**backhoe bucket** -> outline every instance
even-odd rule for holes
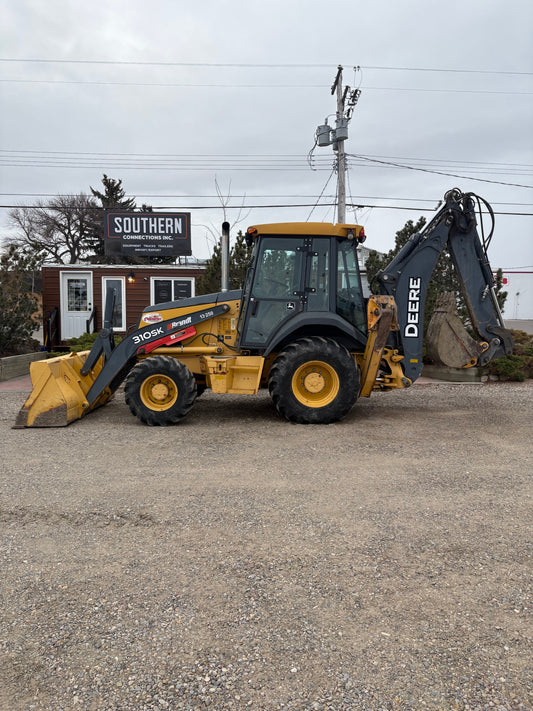
[[[47,360],[37,361],[30,364],[30,372],[33,390],[18,414],[14,428],[33,427],[52,427],[65,426],[75,420],[79,419],[91,409],[86,396],[101,368],[101,359],[87,376],[81,376],[80,372],[89,351],[78,353],[72,353]],[[102,404],[100,399],[98,404]]]
[[[437,300],[436,306],[427,330],[427,354],[435,363],[455,368],[466,368],[475,365],[481,355],[486,349],[469,335],[457,313],[455,294],[448,292],[440,295]]]

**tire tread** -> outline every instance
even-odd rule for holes
[[[270,370],[268,388],[277,412],[290,421],[302,424],[328,424],[342,419],[351,409],[358,398],[360,386],[360,376],[358,367],[349,352],[332,338],[318,337],[304,337],[288,345],[276,358]],[[292,392],[291,382],[295,369],[307,360],[323,360],[336,368],[340,381],[340,391],[333,402],[322,408],[310,408],[297,401]]]
[[[163,426],[175,424],[185,417],[194,404],[197,395],[195,378],[188,368],[181,362],[172,356],[153,356],[139,362],[131,371],[125,383],[125,400],[131,412],[142,422],[150,426]],[[178,400],[170,409],[161,411],[149,409],[142,401],[140,397],[140,389],[144,380],[157,372],[172,378],[175,382],[178,389]]]

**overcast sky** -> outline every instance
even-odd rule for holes
[[[494,268],[533,266],[533,42],[533,3],[529,0],[480,0],[437,2],[430,0],[338,0],[334,3],[298,0],[203,0],[197,3],[179,0],[49,0],[3,0],[0,60],[1,205],[32,204],[41,197],[90,191],[88,186],[101,187],[102,173],[121,180],[128,194],[155,207],[191,208],[192,217],[193,254],[200,257],[210,256],[212,236],[224,218],[215,183],[230,200],[227,215],[235,230],[259,223],[297,220],[336,221],[334,158],[331,148],[316,148],[308,165],[316,127],[335,112],[336,104],[330,90],[339,64],[344,67],[343,82],[362,91],[349,127],[346,152],[363,158],[349,157],[347,200],[365,207],[347,210],[347,221],[365,225],[368,246],[385,251],[393,246],[396,229],[434,208],[446,190],[456,186],[486,198],[498,214],[489,255]],[[0,232],[7,236],[7,209],[0,209]]]

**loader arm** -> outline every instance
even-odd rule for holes
[[[453,367],[467,367],[478,364],[483,365],[493,358],[512,353],[512,338],[504,326],[494,291],[494,280],[484,245],[481,241],[476,226],[475,205],[472,194],[454,189],[445,194],[445,204],[423,231],[412,236],[387,267],[376,276],[382,293],[394,296],[398,310],[399,331],[391,335],[395,346],[405,356],[402,364],[406,377],[413,381],[419,377],[422,369],[423,327],[426,296],[432,273],[440,255],[447,246],[454,264],[473,329],[480,342],[470,338],[457,316],[449,316],[449,309],[442,309],[433,329],[429,329],[433,343],[439,344],[433,350],[438,360]]]
[[[195,326],[227,312],[230,307],[226,304],[220,304],[141,328],[130,333],[114,348],[113,333],[109,319],[99,334],[91,351],[73,353],[46,361],[36,361],[37,367],[30,366],[33,390],[17,417],[14,428],[31,427],[50,427],[65,426],[108,401],[137,361],[141,357],[160,347],[176,346],[196,334]]]

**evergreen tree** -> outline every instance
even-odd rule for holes
[[[0,258],[0,356],[11,355],[30,350],[35,350],[32,343],[31,335],[39,325],[38,304],[34,288],[35,279],[40,267],[40,255],[29,255],[11,243]]]
[[[92,252],[88,259],[96,263],[146,264],[175,264],[175,257],[171,256],[165,257],[158,256],[148,257],[135,257],[127,255],[114,256],[106,255],[105,250],[103,223],[103,210],[116,210],[137,211],[137,206],[134,198],[127,198],[121,180],[113,179],[104,174],[102,180],[104,192],[91,188],[92,195],[101,202],[101,211],[97,211],[94,218],[91,244]],[[141,212],[153,212],[152,206],[143,203],[140,209]]]
[[[458,278],[449,252],[446,248],[439,257],[428,285],[425,308],[424,321],[424,334],[425,334],[435,307],[436,300],[442,292],[454,292],[459,304],[458,313],[464,323],[468,324],[468,313],[466,307],[462,303]],[[426,219],[422,216],[415,225],[412,220],[408,220],[403,228],[396,232],[395,247],[386,254],[381,255],[372,249],[366,263],[367,278],[372,292],[375,287],[372,282],[377,273],[388,265],[413,234],[420,232],[426,223]],[[506,292],[501,291],[502,277],[500,269],[500,278],[496,277],[495,291],[501,309],[507,296]]]
[[[500,310],[503,311],[504,305],[508,295],[508,291],[503,291],[503,272],[501,268],[499,268],[496,273],[495,278],[495,292]]]
[[[412,220],[408,220],[403,228],[396,232],[394,248],[385,254],[379,254],[376,250],[371,250],[367,259],[366,264],[367,279],[372,291],[372,282],[377,273],[384,268],[391,262],[393,258],[407,242],[410,237],[420,231],[426,225],[426,220],[422,215],[415,225]]]
[[[136,210],[135,198],[127,198],[124,188],[122,186],[122,180],[116,180],[104,174],[102,179],[102,183],[104,188],[103,192],[90,187],[93,197],[100,201],[101,209],[95,211],[92,224],[90,244],[91,253],[87,259],[92,262],[97,263],[121,263],[130,264],[137,263],[135,259],[125,255],[120,257],[105,255],[104,230],[104,210],[118,209],[119,210]]]
[[[207,261],[205,270],[202,274],[196,281],[196,294],[200,295],[220,292],[221,288],[221,246],[220,241],[214,245],[213,254]]]
[[[251,261],[253,246],[247,244],[245,235],[239,229],[235,243],[231,250],[229,272],[230,289],[240,289],[243,287],[247,271]]]
[[[122,180],[117,180],[110,178],[104,173],[102,180],[104,188],[104,192],[99,191],[91,187],[90,189],[94,197],[100,200],[103,209],[111,209],[136,210],[135,198],[126,198],[126,193],[122,186]]]
[[[230,251],[229,268],[229,289],[239,289],[243,287],[247,269],[250,263],[252,251],[252,246],[248,246],[241,230],[237,235],[235,243]],[[221,244],[220,239],[214,247],[212,256],[207,263],[205,272],[197,279],[196,286],[196,293],[199,295],[219,292],[221,288],[221,275],[222,265]]]

